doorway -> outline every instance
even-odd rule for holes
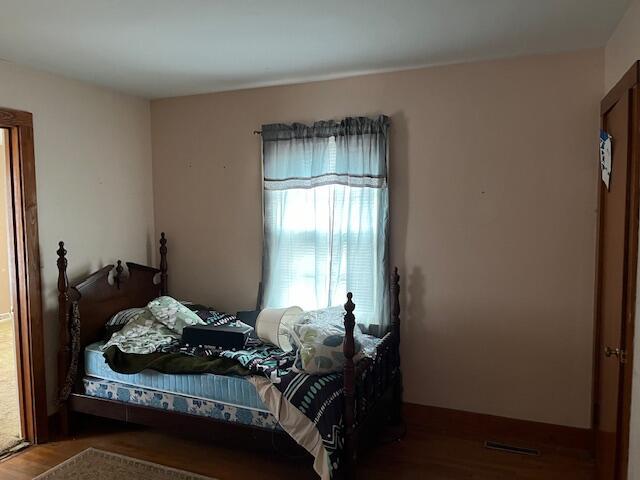
[[[9,314],[11,319],[5,327],[6,342],[0,346],[0,371],[3,367],[7,373],[0,381],[7,384],[0,384],[0,441],[2,441],[2,429],[6,429],[8,443],[23,440],[32,443],[46,442],[48,435],[48,424],[41,292],[33,126],[33,118],[31,113],[0,107],[0,130],[2,134],[2,152],[0,173],[0,310],[8,308],[8,312],[0,311],[0,337],[2,333],[1,317],[4,312]],[[9,297],[3,305],[2,292],[10,292]],[[6,255],[6,271],[3,271],[3,254]],[[14,348],[10,351],[5,344],[12,344]],[[2,232],[3,224],[6,231]]]
[[[7,161],[10,157],[8,137],[8,130],[0,127],[0,456],[20,444],[23,440],[18,383],[17,361],[13,309],[13,294],[11,287],[9,268],[9,236],[8,213],[9,205],[7,187]]]

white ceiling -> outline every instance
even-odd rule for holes
[[[555,52],[603,46],[626,8],[628,0],[108,0],[0,0],[0,58],[146,97],[162,97],[304,81],[378,71],[526,54]]]

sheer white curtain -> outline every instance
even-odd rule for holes
[[[347,291],[353,292],[358,324],[386,326],[388,320],[388,258],[388,196],[387,163],[389,120],[383,116],[375,119],[349,118],[339,122],[318,122],[312,126],[275,124],[263,126],[264,214],[263,306],[282,307],[297,305],[305,309],[314,309],[344,304]]]

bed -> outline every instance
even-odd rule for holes
[[[105,267],[70,286],[67,275],[67,252],[62,241],[57,249],[59,316],[60,331],[58,361],[59,407],[59,428],[62,435],[70,434],[74,414],[86,414],[155,427],[198,433],[216,440],[233,438],[251,442],[260,447],[278,444],[280,449],[297,453],[300,444],[320,462],[317,453],[300,439],[299,410],[293,408],[294,416],[282,411],[284,391],[278,392],[270,380],[258,375],[243,376],[211,374],[166,374],[149,370],[129,375],[115,372],[105,363],[101,349],[106,321],[117,312],[134,307],[143,307],[158,297],[168,295],[167,238],[163,232],[160,239],[160,267],[156,268],[127,262],[126,271],[121,261]],[[399,276],[396,267],[390,279],[391,299],[391,328],[378,340],[374,356],[355,361],[354,327],[356,323],[355,308],[351,293],[347,295],[344,317],[345,336],[343,347],[345,361],[343,371],[326,377],[297,378],[292,383],[313,382],[318,388],[331,380],[340,387],[335,390],[340,433],[333,441],[327,463],[339,456],[330,473],[317,471],[324,478],[354,478],[358,452],[373,438],[372,434],[388,423],[400,423],[402,380],[399,351],[400,335]],[[321,443],[329,444],[320,434]]]

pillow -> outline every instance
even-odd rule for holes
[[[320,310],[305,312],[301,315],[300,320],[293,325],[289,332],[291,343],[297,347],[294,369],[315,375],[322,375],[343,370],[345,359],[343,352],[343,347],[345,332],[343,323],[344,311],[343,307],[331,307]],[[361,340],[362,334],[357,326],[354,328],[355,350],[354,361],[361,357],[362,345]]]
[[[181,303],[194,313],[208,325],[219,326],[234,322],[237,320],[236,316],[226,313],[218,311],[213,308],[212,307],[185,301],[181,301]]]
[[[149,302],[147,307],[154,317],[172,331],[182,335],[182,331],[185,326],[200,325],[205,325],[205,323],[198,315],[176,300],[168,296],[163,296]]]
[[[120,330],[133,318],[137,315],[144,311],[144,308],[130,308],[118,312],[111,317],[105,324],[106,339],[108,339],[116,332]]]

